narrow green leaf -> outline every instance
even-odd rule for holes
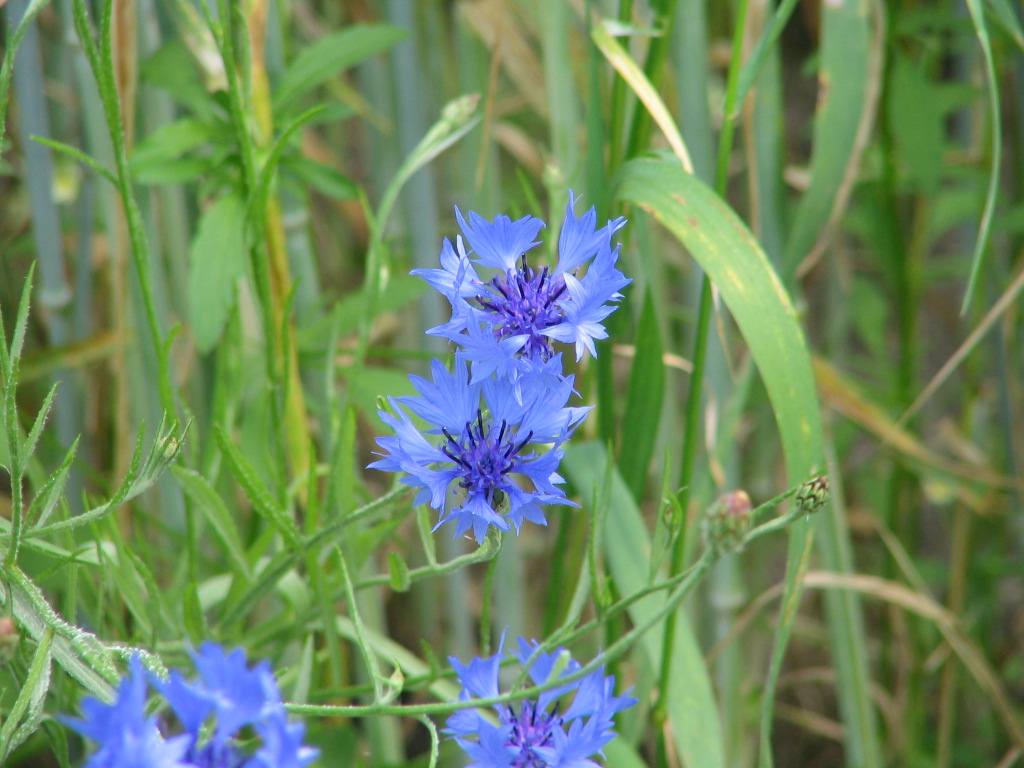
[[[27,519],[32,525],[41,525],[45,523],[61,498],[76,451],[79,440],[77,436],[60,466],[49,476],[43,487],[38,490],[29,507]]]
[[[218,199],[201,217],[196,235],[189,248],[189,268],[188,281],[189,315],[197,345],[201,351],[208,352],[219,342],[227,319],[235,304],[236,282],[244,275],[246,254],[244,231],[246,207],[240,195],[229,193]]]
[[[118,183],[115,175],[94,158],[78,149],[62,142],[44,137],[32,135],[31,139],[38,143],[65,154],[81,162],[94,170],[100,175],[116,187]]]
[[[49,687],[51,669],[53,629],[46,629],[38,643],[28,675],[0,730],[0,764],[30,735],[36,730],[43,716],[43,703]]]
[[[388,49],[406,36],[406,30],[386,25],[357,25],[325,36],[314,43],[303,48],[288,67],[273,91],[274,115],[281,115],[300,97],[330,78],[376,54]]]
[[[650,289],[645,292],[641,314],[636,333],[635,348],[624,417],[624,438],[619,458],[619,467],[624,480],[638,502],[643,500],[649,466],[654,450],[660,422],[665,389],[665,367],[663,361],[663,350],[657,314]]]
[[[313,635],[308,635],[304,642],[299,664],[290,700],[295,703],[307,703],[312,689],[313,673],[316,657],[316,652]],[[328,632],[336,636],[336,627],[331,627]]]
[[[141,75],[144,81],[151,85],[166,90],[174,100],[191,111],[193,115],[207,122],[216,118],[218,108],[209,90],[201,80],[193,57],[185,43],[179,39],[173,39],[166,43],[141,64]]]
[[[162,423],[158,429],[158,434],[149,453],[143,462],[142,455],[143,428],[141,428],[126,476],[121,485],[112,497],[106,502],[75,517],[45,525],[39,525],[30,532],[32,536],[37,537],[65,529],[77,527],[94,522],[112,513],[122,504],[149,489],[178,454],[187,429],[179,433],[177,423],[173,422],[168,425]]]
[[[6,117],[15,55],[20,44],[34,19],[47,4],[49,0],[32,0],[25,9],[17,26],[10,35],[5,47],[3,59],[0,65],[0,143],[6,134]]]
[[[13,330],[11,342],[7,358],[12,370],[16,371],[20,360],[27,327],[32,288],[33,289],[34,263],[24,283]]]
[[[66,672],[77,680],[93,695],[104,701],[111,701],[113,697],[113,685],[118,678],[111,652],[92,634],[71,626],[56,614],[39,589],[20,569],[16,566],[6,569],[5,579],[0,579],[0,605],[12,605],[14,618],[39,643],[50,628],[55,634],[52,651],[53,657]]]
[[[282,167],[301,181],[316,190],[327,196],[337,200],[349,200],[356,199],[359,194],[359,187],[354,181],[328,166],[301,156],[286,158],[282,163]]]
[[[267,201],[275,174],[283,155],[295,133],[305,124],[323,110],[323,105],[318,105],[308,110],[293,120],[275,140],[263,164],[250,195],[249,205],[246,213],[249,224],[258,223],[262,227],[265,221]]]
[[[1024,50],[1024,32],[1016,13],[1007,0],[987,0],[986,7],[996,20],[998,24],[1020,49]]]
[[[752,52],[743,64],[738,77],[736,93],[734,103],[733,118],[738,117],[746,99],[747,94],[756,82],[766,62],[771,48],[778,40],[784,28],[797,4],[797,0],[782,0],[778,8],[770,11],[771,15],[770,20]]]
[[[130,157],[130,161],[133,173],[143,173],[148,166],[179,158],[187,153],[212,141],[221,133],[216,126],[208,122],[191,117],[187,117],[162,125],[135,146]]]
[[[391,586],[394,591],[400,593],[407,591],[411,583],[408,566],[405,561],[399,553],[391,550],[388,554],[388,563]]]
[[[31,428],[20,451],[20,455],[25,456],[31,456],[35,451],[40,436],[46,420],[51,410],[58,386],[58,384],[51,385],[51,387],[38,412]]]
[[[185,588],[182,602],[183,610],[184,627],[187,635],[193,643],[198,643],[209,635],[199,595],[199,590],[195,582],[190,582]]]
[[[181,485],[186,494],[193,500],[202,514],[212,527],[227,549],[228,554],[238,571],[248,579],[251,575],[249,566],[236,524],[225,502],[204,477],[196,472],[181,466],[171,466],[171,472]]]
[[[301,537],[298,528],[287,512],[278,503],[259,479],[257,473],[219,425],[214,427],[214,434],[218,445],[227,461],[231,473],[244,490],[255,511],[270,522],[278,532],[282,534],[292,550],[299,550],[301,546]]]
[[[163,160],[140,165],[132,171],[133,181],[143,185],[178,185],[191,183],[197,181],[203,176],[221,170],[216,167],[217,159],[212,157],[193,156],[184,158]]]
[[[694,176],[687,174],[672,159],[641,159],[628,162],[617,177],[617,197],[647,210],[684,244],[713,282],[740,329],[763,378],[776,417],[791,476],[791,483],[802,482],[820,462],[821,446],[817,394],[805,341],[786,291],[751,233],[730,207]]]
[[[965,314],[968,309],[975,289],[991,227],[999,188],[1000,166],[1003,160],[1002,145],[1001,114],[999,88],[988,30],[980,0],[966,0],[967,4],[983,56],[985,76],[989,92],[989,119],[991,164],[985,204],[979,224],[979,229],[972,260],[971,270],[960,314]]]

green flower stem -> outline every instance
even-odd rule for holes
[[[476,551],[456,557],[444,563],[437,563],[410,570],[408,574],[411,583],[428,577],[450,573],[462,567],[483,562],[492,563],[500,548],[500,535],[492,528],[484,542]],[[362,580],[355,585],[356,590],[385,585],[391,583],[391,577],[387,573]]]
[[[610,605],[596,617],[581,625],[573,627],[574,617],[570,619],[540,643],[540,652],[551,652],[556,646],[569,644],[601,628],[606,620],[623,614],[636,602],[657,593],[673,589],[693,576],[698,567],[696,563],[681,573],[673,577],[647,586],[634,592]],[[751,530],[743,542],[743,546],[783,529],[806,515],[804,511],[797,507],[785,514]],[[450,670],[438,674],[434,671],[428,675],[410,677],[407,681],[409,690],[417,690],[438,680],[452,677],[454,672]],[[752,519],[759,517],[797,492],[800,487],[795,487],[756,507],[752,512]],[[346,695],[370,691],[368,686],[353,686],[346,689]],[[577,591],[585,597],[587,592],[586,581],[580,578]],[[577,618],[580,610],[572,610],[572,615]],[[584,600],[578,600],[581,606]]]
[[[491,557],[488,561],[482,591],[482,600],[479,625],[480,625],[480,649],[481,655],[490,655],[491,639],[491,622],[494,578],[499,562],[499,557]],[[489,536],[485,541],[485,546],[490,540]]]
[[[336,558],[342,578],[346,601],[348,605],[349,614],[355,629],[357,644],[373,686],[375,700],[380,701],[383,697],[382,677],[376,657],[366,636],[355,593],[344,554],[338,550]]]
[[[647,619],[616,640],[602,653],[573,673],[539,685],[510,692],[496,697],[428,704],[344,706],[300,704],[287,705],[288,710],[299,715],[326,717],[361,717],[379,715],[393,715],[413,717],[448,714],[456,710],[475,707],[483,708],[535,697],[542,693],[585,677],[627,652],[641,636],[668,617],[703,579],[720,558],[720,554],[713,548],[707,548],[697,562],[684,572],[663,583],[645,588],[617,602],[600,617],[591,620],[558,642],[568,642],[601,626],[608,615],[625,611],[632,602],[664,589],[672,589],[664,604]],[[795,506],[789,512],[750,531],[743,541],[743,546],[765,536],[784,529],[793,522],[806,516],[806,512]],[[757,508],[756,512],[762,512],[796,492],[796,487]],[[543,652],[551,642],[551,638],[540,646],[537,653]]]

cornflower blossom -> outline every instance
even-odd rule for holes
[[[138,656],[131,658],[129,674],[120,682],[115,701],[108,705],[90,697],[82,701],[83,719],[61,718],[64,723],[96,743],[99,748],[89,758],[84,768],[302,768],[317,758],[318,750],[302,745],[306,727],[300,722],[289,722],[272,672],[266,661],[249,668],[241,649],[226,654],[221,646],[207,642],[191,655],[200,678],[189,683],[175,670],[165,682],[145,672]],[[150,686],[162,695],[184,732],[168,736],[167,719],[146,714],[146,701]],[[261,743],[255,751],[243,747],[241,740],[250,741],[253,733]],[[212,725],[203,728],[212,717]]]
[[[495,705],[497,724],[474,709],[460,709],[447,719],[445,732],[453,737],[473,760],[467,768],[599,768],[592,758],[615,736],[613,715],[635,704],[637,700],[627,695],[614,697],[615,677],[604,675],[603,667],[580,679],[557,686],[541,694],[538,699]],[[467,666],[452,657],[450,661],[462,685],[459,701],[499,696],[498,680],[501,663],[507,656],[503,651],[504,637],[497,653],[489,658],[475,658]],[[561,648],[550,654],[539,654],[529,663],[538,645],[519,638],[517,651],[511,653],[524,667],[528,665],[528,676],[536,686],[560,679],[580,670],[581,666]]]
[[[454,246],[445,238],[440,255],[441,268],[412,270],[448,299],[453,309],[450,321],[427,332],[454,341],[473,364],[474,380],[495,372],[516,377],[555,357],[554,342],[574,344],[577,362],[586,350],[596,356],[594,341],[608,337],[602,322],[616,307],[621,289],[631,282],[616,266],[620,245],[612,245],[612,235],[626,223],[624,217],[611,220],[598,230],[594,207],[579,218],[573,213],[577,198],[571,193],[560,235],[558,260],[554,268],[532,264],[528,252],[538,244],[537,235],[545,223],[532,215],[515,221],[501,214],[491,222],[471,211],[468,222],[456,207],[456,216],[464,236],[457,236]]]
[[[394,413],[379,411],[380,418],[393,429],[396,435],[377,438],[383,458],[368,465],[372,468],[405,474],[402,483],[419,489],[415,504],[427,503],[443,513],[435,529],[448,522],[455,522],[455,538],[472,529],[478,543],[482,544],[490,525],[507,532],[513,524],[518,532],[524,520],[546,525],[542,507],[548,503],[575,506],[558,486],[565,480],[556,472],[563,454],[561,447],[587,413],[590,407],[564,407],[573,390],[573,376],[562,377],[560,359],[552,358],[546,372],[535,373],[516,382],[501,376],[471,382],[465,360],[458,354],[451,372],[438,360],[432,361],[432,382],[417,376],[409,376],[420,396],[388,398]],[[428,424],[424,434],[413,423],[405,407]],[[447,500],[456,502],[447,512],[443,511]]]

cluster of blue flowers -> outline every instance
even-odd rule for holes
[[[608,337],[603,322],[614,309],[629,281],[617,267],[619,247],[611,239],[626,221],[620,217],[599,228],[593,207],[580,218],[575,215],[576,198],[570,195],[554,268],[530,262],[543,221],[530,216],[514,221],[500,214],[491,222],[471,212],[468,221],[456,210],[463,236],[443,241],[439,268],[413,271],[446,297],[452,308],[450,321],[427,331],[457,346],[452,370],[434,359],[430,379],[410,376],[418,396],[390,398],[391,411],[379,414],[395,435],[378,438],[382,458],[369,466],[403,474],[402,482],[419,489],[416,501],[440,511],[438,526],[453,521],[457,538],[471,529],[480,544],[490,528],[519,530],[524,520],[545,525],[544,505],[574,505],[559,487],[562,446],[591,409],[566,406],[574,391],[574,376],[564,374],[556,343],[572,344],[578,362],[586,351],[596,355],[594,341]],[[615,680],[601,670],[552,688],[535,700],[497,706],[497,723],[470,707],[449,717],[446,730],[472,758],[471,768],[598,768],[591,758],[613,738],[613,715],[637,702],[631,696],[613,696]],[[551,684],[582,669],[563,648],[547,654],[520,638],[515,656],[536,685]],[[499,670],[504,659],[503,642],[495,655],[466,664],[450,659],[463,687],[459,700],[498,697]],[[409,411],[427,424],[423,432],[412,422]]]
[[[65,723],[100,746],[87,762],[84,768],[304,768],[318,756],[318,750],[303,745],[305,724],[288,720],[272,670],[265,661],[249,668],[241,649],[228,654],[217,644],[205,643],[192,656],[199,678],[189,683],[175,670],[166,681],[146,672],[137,656],[131,659],[129,675],[122,680],[112,705],[88,697],[82,703],[83,719],[64,718]],[[169,736],[168,719],[157,715],[146,716],[146,704],[150,686],[162,697],[183,731]],[[251,749],[252,735],[258,736],[259,748]]]
[[[497,724],[474,709],[460,709],[448,719],[445,732],[452,735],[473,761],[468,768],[599,768],[589,757],[600,751],[614,737],[612,716],[638,702],[629,695],[614,697],[615,677],[605,675],[602,667],[590,674],[546,691],[536,701],[524,700],[515,706],[504,704],[496,705]],[[537,642],[529,643],[520,637],[517,650],[510,653],[525,668],[534,685],[543,685],[577,673],[582,668],[562,647],[550,654],[538,653]],[[507,658],[501,643],[497,653],[486,659],[477,658],[463,666],[456,657],[450,659],[462,685],[460,701],[499,696],[499,675],[501,664]],[[572,701],[563,711],[562,706],[571,693]]]
[[[416,503],[428,503],[442,514],[437,526],[453,521],[457,537],[471,530],[481,544],[490,528],[519,530],[524,520],[546,525],[543,509],[548,504],[574,505],[559,487],[562,447],[590,410],[566,405],[574,393],[574,377],[564,373],[556,343],[573,344],[577,361],[607,334],[602,322],[613,310],[629,280],[617,269],[618,247],[611,238],[625,223],[621,217],[598,229],[594,209],[577,218],[571,194],[554,269],[529,263],[543,221],[529,216],[516,221],[499,215],[492,223],[471,212],[468,222],[456,211],[464,236],[442,245],[441,268],[415,271],[451,302],[451,321],[428,331],[458,345],[452,369],[434,359],[430,379],[410,377],[419,396],[390,398],[391,411],[379,414],[395,435],[378,438],[382,458],[369,466],[404,474],[402,482],[419,489]],[[228,654],[217,644],[207,643],[192,655],[199,678],[188,683],[177,671],[164,681],[146,672],[136,656],[111,705],[89,698],[82,703],[84,718],[63,721],[98,745],[85,768],[303,768],[317,757],[317,750],[303,745],[305,725],[288,720],[272,672],[265,662],[249,668],[240,649]],[[537,699],[496,706],[497,721],[473,708],[460,709],[448,719],[445,731],[472,757],[470,768],[598,768],[591,759],[613,738],[613,715],[637,702],[630,695],[614,696],[615,679],[601,668],[579,679],[558,683],[583,669],[564,649],[542,654],[536,642],[518,641],[518,650],[505,655],[503,637],[497,654],[465,664],[450,658],[462,686],[460,701],[498,697],[501,662],[514,656],[535,685],[553,685]],[[157,692],[169,711],[146,716],[150,687]],[[423,432],[411,421],[410,412],[428,425]]]
[[[452,309],[450,321],[427,331],[457,344],[454,367],[450,372],[436,359],[432,366],[432,381],[410,376],[419,396],[389,398],[393,413],[379,413],[396,435],[377,439],[384,457],[369,466],[382,470],[405,473],[401,482],[420,489],[415,503],[428,503],[442,513],[438,524],[454,522],[456,538],[471,530],[481,544],[490,525],[504,532],[526,520],[546,525],[543,507],[550,504],[573,505],[558,486],[564,481],[556,471],[563,455],[562,446],[589,411],[589,407],[566,407],[574,388],[574,376],[564,374],[556,343],[573,344],[578,361],[586,350],[595,355],[594,341],[608,337],[602,322],[615,308],[629,279],[616,267],[619,248],[611,239],[626,221],[620,217],[599,228],[593,207],[580,218],[574,214],[576,199],[570,194],[555,267],[531,265],[529,256],[544,221],[530,215],[515,221],[501,214],[491,222],[471,212],[468,221],[456,210],[463,237],[444,241],[440,256],[441,268],[413,270],[448,299]],[[427,423],[425,433],[416,428],[405,408]]]

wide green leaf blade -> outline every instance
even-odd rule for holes
[[[405,37],[406,32],[400,28],[386,25],[358,25],[325,36],[316,42],[303,48],[286,70],[273,92],[274,112],[279,115],[289,107],[296,99],[342,71],[390,47]]]
[[[196,235],[189,248],[189,314],[197,346],[204,352],[211,350],[220,339],[226,321],[235,304],[235,284],[244,273],[246,253],[244,235],[246,204],[239,195],[231,193],[221,197],[201,217]]]
[[[790,483],[799,484],[820,464],[822,453],[821,423],[809,353],[789,297],[756,240],[732,209],[700,180],[684,171],[674,159],[639,158],[624,165],[617,178],[616,198],[638,205],[659,220],[690,252],[711,279],[739,327],[761,375],[777,421]],[[813,526],[817,523],[812,518],[791,527],[785,588],[775,648],[764,693],[763,740],[767,742],[775,685],[802,590],[802,577],[808,568]]]
[[[804,337],[787,293],[753,235],[732,209],[697,178],[685,172],[675,160],[643,158],[627,162],[618,176],[617,197],[645,209],[679,239],[708,274],[739,327],[762,376],[776,417],[792,483],[802,482],[821,461],[820,421],[812,368]]]

